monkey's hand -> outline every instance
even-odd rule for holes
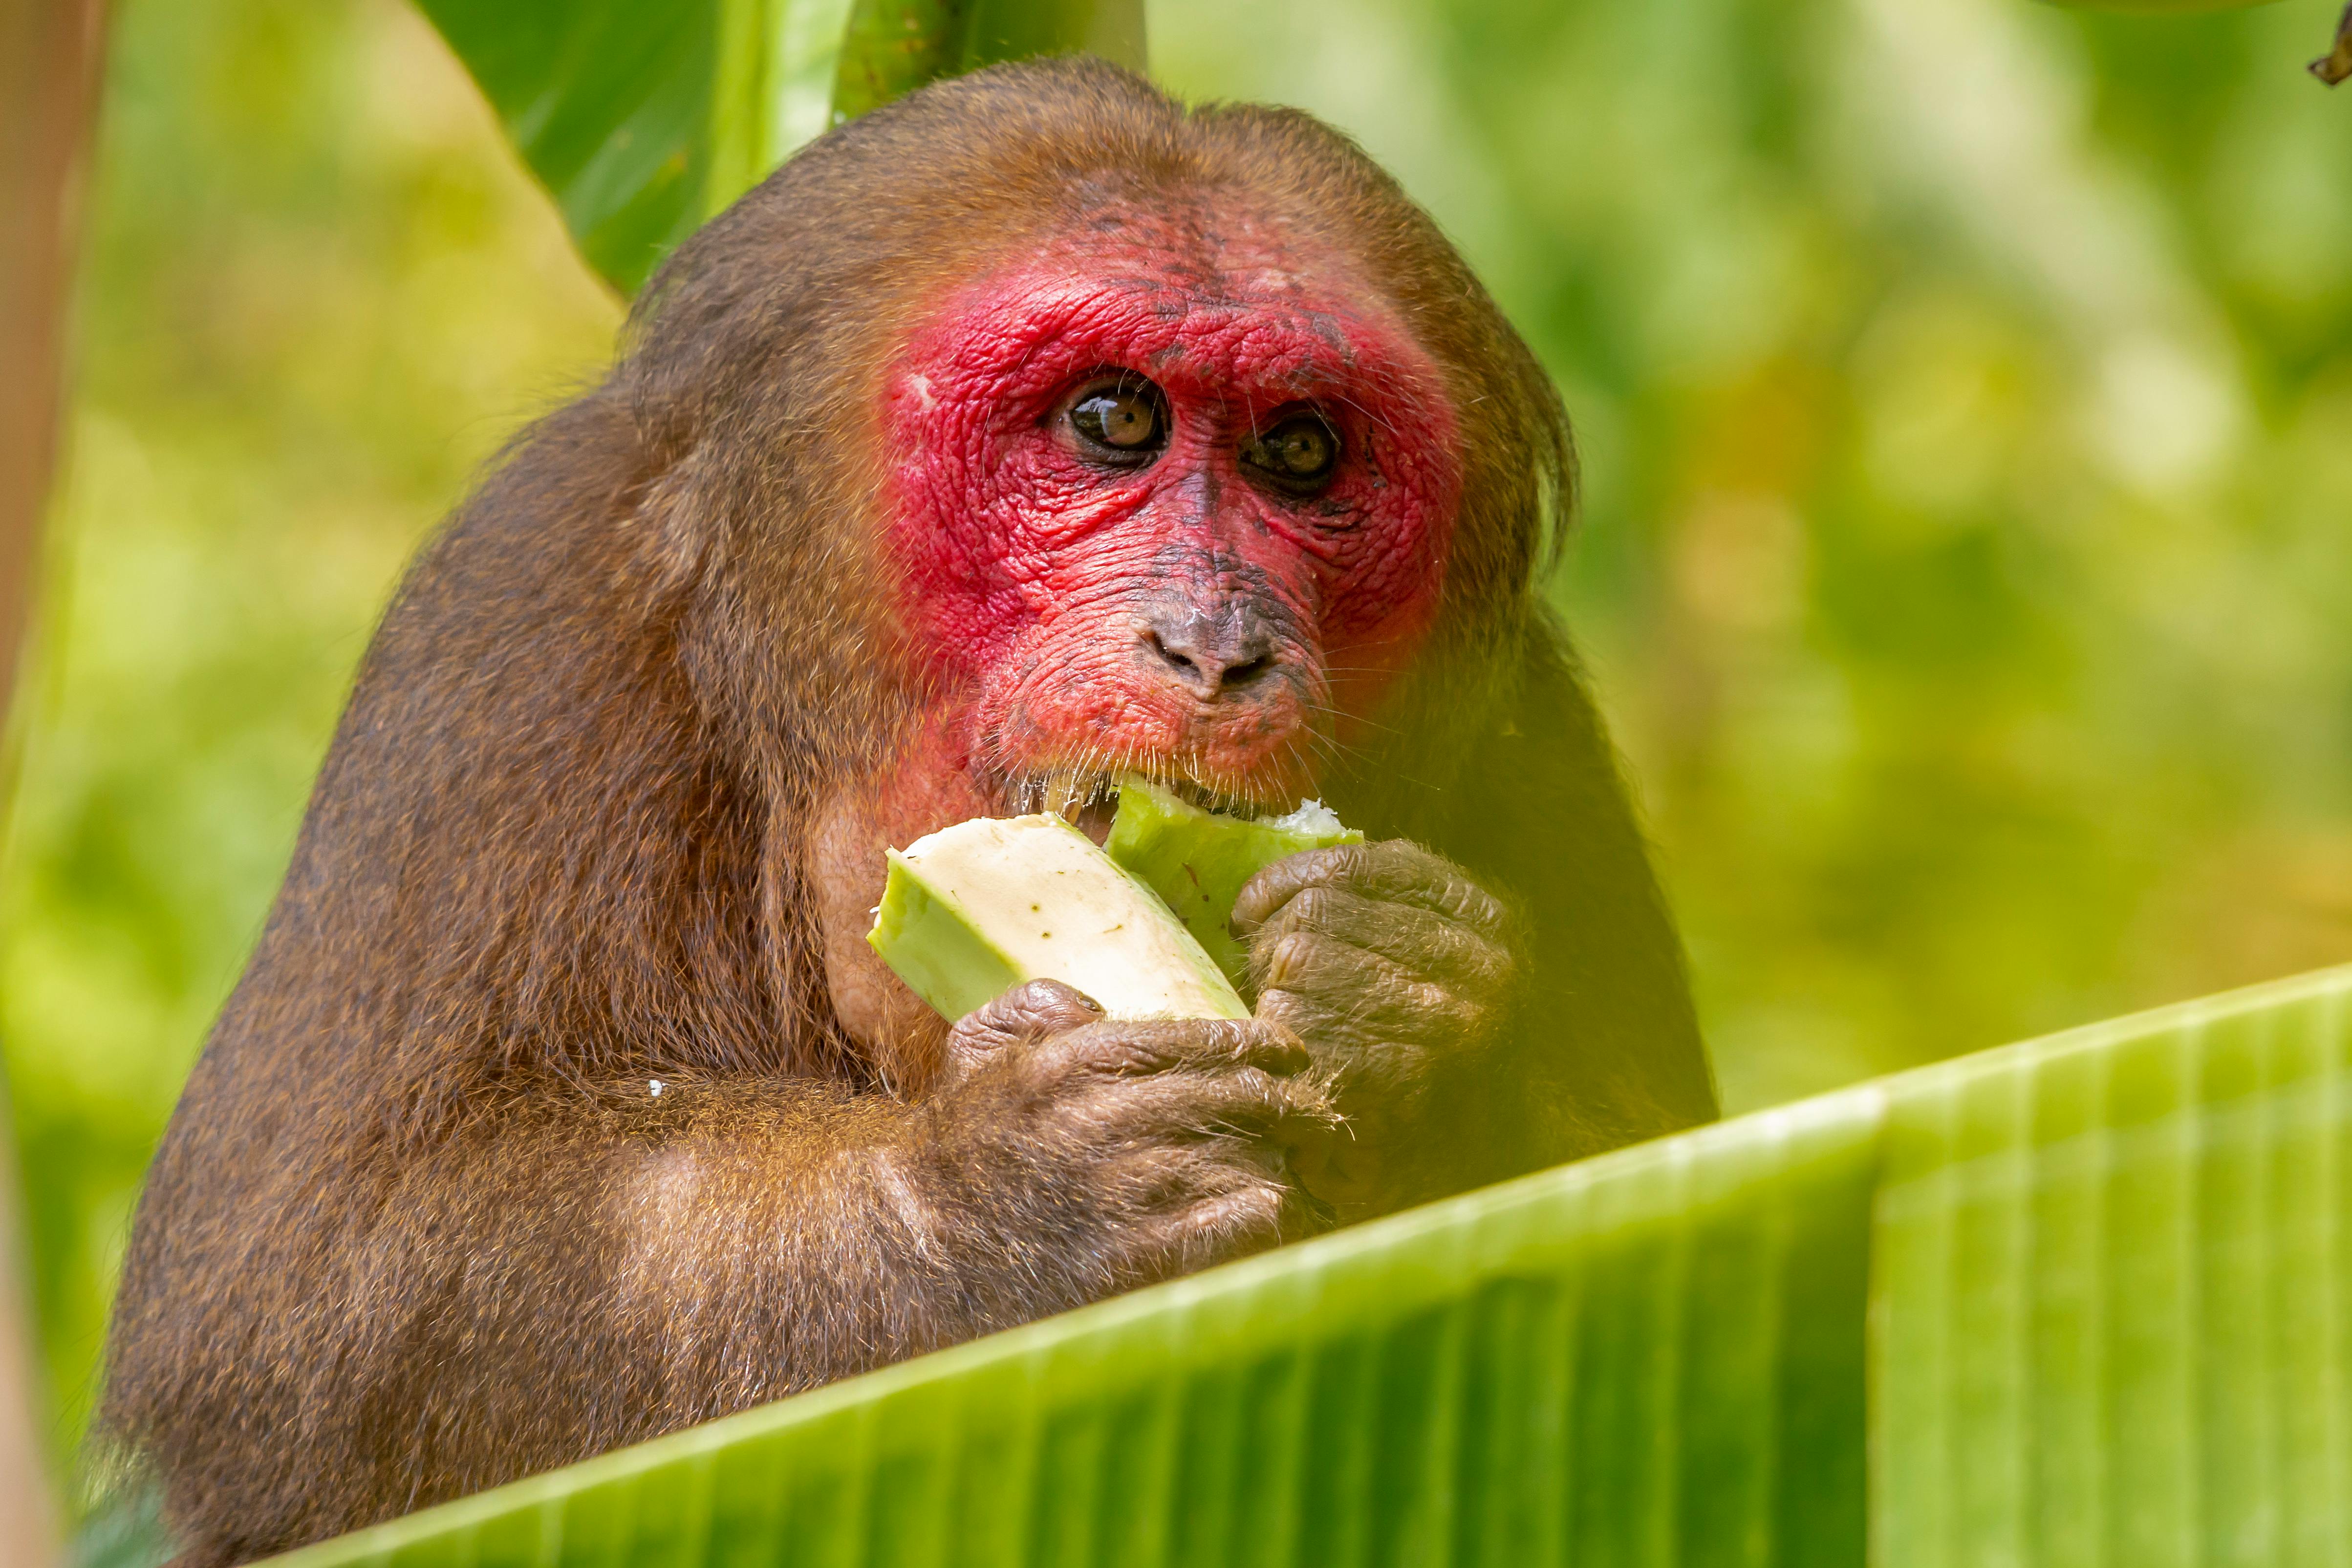
[[[1268,866],[1244,887],[1236,901],[1233,929],[1248,943],[1258,1019],[1297,1036],[1332,1082],[1346,1124],[1335,1133],[1304,1141],[1294,1164],[1307,1188],[1348,1219],[1385,1211],[1421,1196],[1412,1168],[1433,1154],[1411,1145],[1430,1136],[1423,1113],[1433,1083],[1451,1068],[1477,1058],[1498,1034],[1525,964],[1507,911],[1459,867],[1414,843],[1392,841],[1307,851]]]
[[[1040,979],[1017,988],[963,1019],[949,1034],[945,1080],[921,1108],[924,1171],[961,1234],[988,1237],[980,1270],[1001,1270],[1013,1303],[1034,1316],[1038,1287],[1071,1304],[1265,1248],[1313,1228],[1313,1206],[1288,1175],[1288,1145],[1336,1122],[1302,1046],[1278,1025],[1256,1019],[1109,1021],[1088,998],[1061,983]]]

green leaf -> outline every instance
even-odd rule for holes
[[[904,95],[929,81],[956,72],[963,63],[971,9],[971,0],[860,0],[851,15],[840,56],[834,94],[834,110],[845,121]]]
[[[1886,1166],[1876,1207],[1873,1378],[1876,1561],[1926,1568],[2000,1562],[2105,1564],[2280,1563],[2341,1560],[2352,1537],[2352,971],[2340,969],[1951,1063],[1891,1081]]]
[[[2063,8],[2159,15],[2200,14],[2245,9],[2273,4],[2276,0],[2042,0],[2046,3]]]
[[[1538,1175],[1044,1322],[306,1550],[300,1567],[705,1563],[1808,1563],[1898,1564],[2334,1561],[2352,1528],[2352,969],[2338,970],[1987,1053]]]
[[[1142,0],[419,0],[422,7],[484,90],[528,165],[552,195],[585,259],[623,294],[633,294],[674,246],[824,129],[937,78],[1001,60],[1086,50],[1142,68]]]
[[[709,4],[642,4],[635,0],[420,0],[421,5],[481,87],[529,166],[552,195],[585,259],[625,293],[633,292],[659,260],[707,216],[713,72],[718,45],[718,8]]]
[[[1004,61],[1073,52],[1089,52],[1141,72],[1147,61],[1143,0],[857,0],[841,52],[835,98],[835,122],[856,117],[937,78]]]

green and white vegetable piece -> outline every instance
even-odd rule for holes
[[[1244,1019],[1251,1012],[1213,961],[1158,895],[1057,814],[966,821],[889,852],[887,888],[867,941],[897,974],[932,1007],[952,1020],[990,1001],[1013,986],[1035,978],[1059,979],[1087,995],[1115,1019],[1191,1018]]]
[[[1331,810],[1312,800],[1286,816],[1251,820],[1211,813],[1148,781],[1132,776],[1121,781],[1118,807],[1106,848],[1111,860],[1146,883],[1173,909],[1202,946],[1236,986],[1246,977],[1246,950],[1228,928],[1241,887],[1268,864],[1305,851],[1364,841],[1362,832],[1344,828]]]

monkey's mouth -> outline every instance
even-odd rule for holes
[[[996,792],[1012,815],[1050,811],[1062,816],[1099,845],[1107,842],[1116,813],[1120,779],[1139,776],[1213,813],[1249,818],[1290,807],[1223,790],[1181,773],[1151,768],[1138,768],[1121,774],[1060,769],[1008,777],[1001,780]]]

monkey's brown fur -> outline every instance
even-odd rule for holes
[[[1326,1078],[1351,1116],[1396,1129],[1377,1193],[1339,1202],[1369,1213],[1706,1118],[1714,1109],[1677,956],[1598,720],[1530,586],[1570,483],[1564,423],[1543,374],[1433,227],[1349,144],[1300,114],[1253,107],[1184,110],[1108,67],[1065,64],[1000,69],[935,88],[827,136],[695,237],[640,301],[610,380],[527,432],[412,570],[366,658],[268,927],[191,1080],[149,1179],[115,1314],[104,1428],[164,1479],[171,1519],[194,1564],[239,1562],[1022,1321],[1301,1229],[1307,1208],[1267,1140],[1319,1112]],[[1417,665],[1322,787],[1347,820],[1431,846],[1512,904],[1522,962],[1511,1013],[1442,1069],[1406,1051],[1384,1072],[1304,1074],[1297,1043],[1272,1023],[1118,1030],[1048,995],[945,1044],[858,1037],[835,1013],[811,838],[817,813],[886,767],[925,703],[877,536],[876,377],[924,304],[1106,197],[1148,203],[1174,192],[1244,193],[1358,262],[1443,369],[1454,405],[1475,423],[1442,610]],[[1192,1197],[1276,1193],[1281,1214],[1161,1233],[1132,1155],[1167,1126],[1186,1131],[1159,1171]],[[1297,1027],[1318,1064],[1344,1047]]]

